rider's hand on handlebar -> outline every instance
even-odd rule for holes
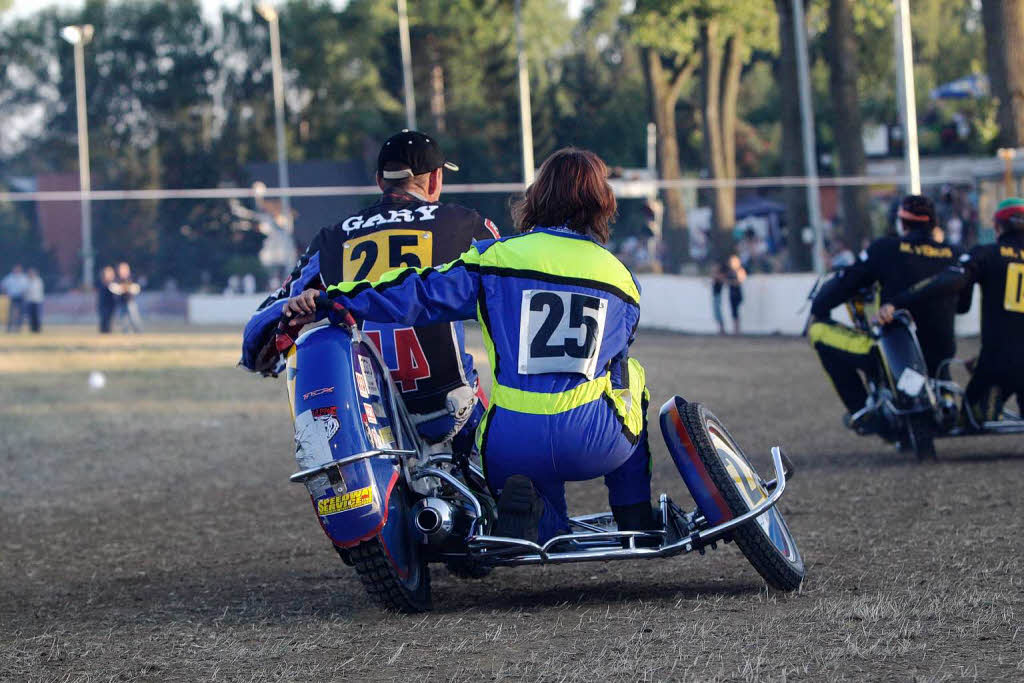
[[[879,308],[877,315],[877,320],[883,324],[889,324],[894,320],[895,308],[892,304],[886,303]]]
[[[315,289],[306,289],[298,295],[288,300],[282,309],[282,315],[290,319],[288,326],[301,326],[315,321],[316,307],[316,299],[320,292]]]

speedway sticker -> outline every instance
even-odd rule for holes
[[[364,398],[369,398],[370,396],[367,383],[362,373],[358,371],[355,375],[356,382],[359,395]]]
[[[340,426],[337,416],[337,406],[330,406],[328,407],[316,408],[312,410],[312,414],[315,420],[321,424],[325,430],[328,439],[333,438],[338,431]]]
[[[363,403],[364,413],[366,417],[367,423],[375,425],[379,422],[378,421],[372,404],[367,403]]]
[[[379,389],[370,359],[364,356],[360,356],[359,359],[363,377],[370,394],[376,396],[380,395]]]
[[[373,501],[373,494],[372,487],[366,487],[339,495],[317,501],[317,511],[319,516],[326,516],[350,510],[372,505]]]
[[[911,368],[906,368],[901,375],[897,384],[897,388],[909,396],[918,396],[926,383],[927,379],[924,375]]]

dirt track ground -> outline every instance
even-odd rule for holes
[[[734,547],[670,560],[501,570],[479,584],[461,582],[435,569],[433,613],[411,617],[383,614],[370,604],[352,570],[341,563],[316,524],[303,488],[286,483],[294,465],[283,385],[235,370],[238,337],[233,333],[171,333],[101,339],[86,330],[58,329],[37,338],[4,338],[0,381],[0,680],[432,680],[895,680],[1024,679],[1024,525],[1019,504],[1024,476],[1024,439],[1009,437],[939,442],[940,462],[921,466],[876,440],[852,438],[839,424],[839,404],[802,339],[726,339],[644,334],[634,352],[647,365],[655,409],[674,392],[708,404],[763,467],[771,444],[782,443],[800,468],[782,506],[808,563],[808,578],[798,595],[771,593]],[[690,503],[655,433],[655,488]],[[579,513],[605,508],[601,485],[574,485],[570,499]],[[90,369],[104,370],[109,384],[99,393],[87,390]]]

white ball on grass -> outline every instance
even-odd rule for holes
[[[98,371],[92,371],[88,378],[88,384],[90,389],[95,390],[99,390],[105,387],[106,383],[106,378],[104,374]]]

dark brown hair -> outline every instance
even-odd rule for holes
[[[569,147],[556,151],[543,162],[535,180],[527,189],[524,197],[512,203],[512,215],[517,229],[523,233],[537,227],[565,227],[580,234],[589,235],[603,244],[608,242],[610,234],[609,224],[616,214],[617,205],[613,192],[607,181],[608,170],[604,162],[593,152]]]

